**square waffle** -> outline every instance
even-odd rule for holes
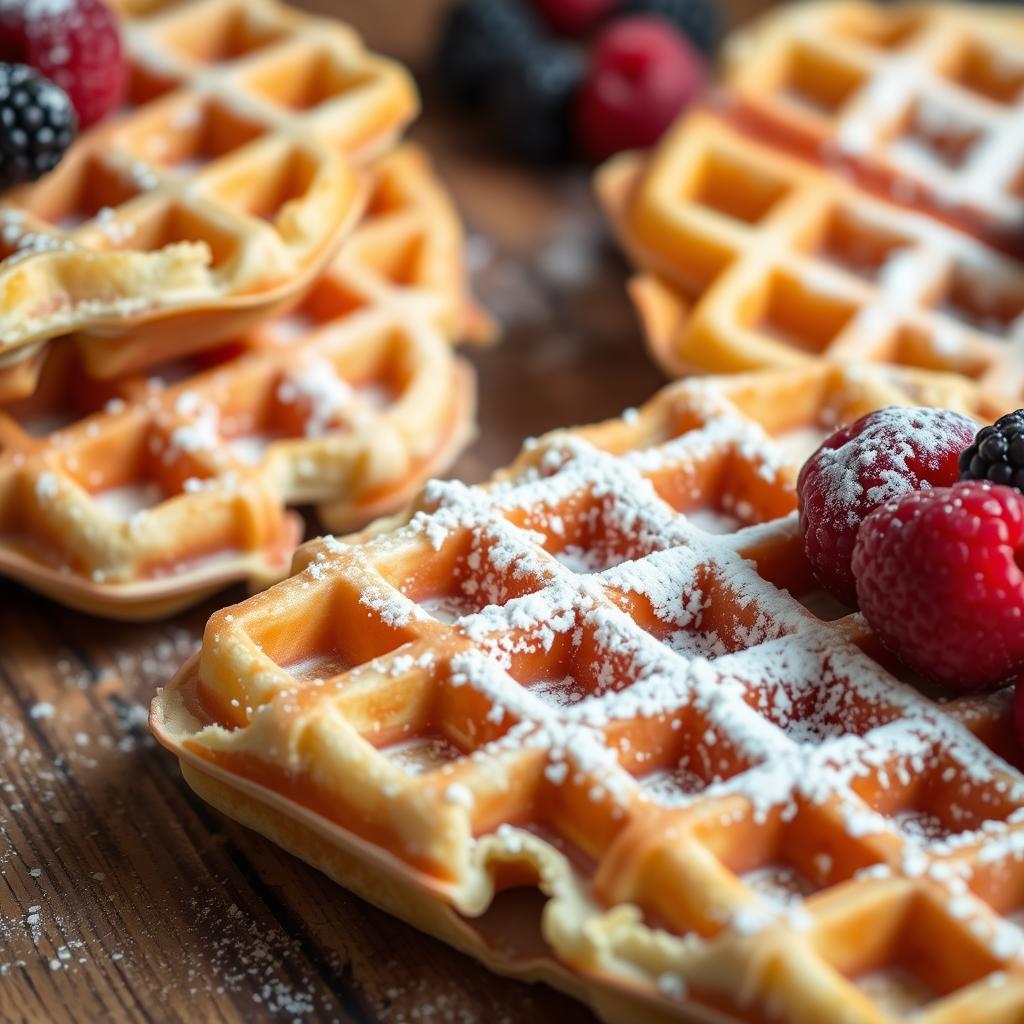
[[[793,5],[770,13],[735,34],[725,50],[725,92],[744,122],[773,140],[854,175],[857,180],[903,204],[920,207],[1017,252],[1024,251],[1024,18],[1018,6],[988,7],[973,4],[887,5],[843,1]]]
[[[1020,405],[1024,391],[1024,264],[930,218],[875,198],[836,175],[758,141],[710,111],[697,111],[681,119],[648,158],[625,153],[600,169],[597,188],[622,244],[643,273],[630,284],[654,357],[673,376],[692,370],[719,372],[799,365],[824,359],[904,365],[963,374],[1006,405]]]
[[[56,170],[38,182],[7,191],[0,205],[0,399],[31,392],[49,338],[74,332],[90,374],[110,377],[164,361],[241,332],[298,299],[309,288],[355,222],[364,197],[359,165],[388,149],[417,107],[415,88],[399,65],[366,52],[356,34],[336,21],[304,15],[269,0],[190,0],[124,20],[124,43],[131,76],[125,108],[79,138]]]
[[[934,401],[990,415],[976,386],[960,378],[875,367],[821,365],[676,383],[621,419],[536,440],[488,485],[430,484],[416,511],[347,539],[318,540],[301,549],[292,579],[210,618],[201,651],[155,699],[150,723],[199,794],[375,903],[458,946],[497,970],[560,985],[614,1022],[686,1020],[865,1024],[905,1018],[929,1024],[1011,1024],[1024,1012],[1024,933],[1018,925],[1024,894],[1024,777],[1001,756],[1010,750],[1007,694],[942,701],[887,660],[863,620],[816,593],[800,541],[793,488],[798,462],[836,424],[884,404]]]
[[[300,306],[215,350],[111,381],[97,381],[86,374],[76,345],[51,345],[35,394],[0,410],[0,571],[67,603],[109,616],[140,618],[162,615],[238,578],[261,584],[284,574],[303,525],[287,506],[312,503],[329,529],[351,529],[406,502],[428,476],[447,467],[470,436],[474,390],[469,368],[451,355],[449,338],[486,336],[489,322],[468,300],[461,261],[462,231],[452,206],[420,150],[405,145],[378,162],[362,220]]]

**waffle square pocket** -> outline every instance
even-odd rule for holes
[[[201,651],[153,701],[151,724],[197,793],[368,899],[504,972],[561,986],[609,1020],[745,1020],[775,1015],[796,1021],[1012,1021],[1024,1005],[1024,934],[1017,923],[1024,779],[1003,757],[1009,710],[1002,694],[945,702],[888,661],[862,617],[822,600],[803,554],[795,510],[795,469],[825,431],[882,405],[933,400],[987,418],[984,392],[962,378],[903,369],[820,365],[676,383],[616,421],[547,434],[484,486],[432,482],[409,513],[345,538],[314,541],[299,550],[290,580],[210,618]]]
[[[298,301],[313,284],[357,222],[366,197],[365,165],[390,150],[418,106],[410,75],[397,64],[368,52],[354,32],[335,20],[311,17],[270,0],[192,0],[172,5],[130,5],[121,22],[130,79],[124,108],[80,136],[56,171],[37,182],[7,191],[0,207],[0,400],[31,394],[51,340],[72,333],[92,376],[107,378],[185,355],[247,330]]]

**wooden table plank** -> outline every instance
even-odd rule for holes
[[[443,1021],[580,1024],[593,1019],[583,1008],[556,993],[494,977],[481,966],[346,893],[313,870],[204,805],[184,784],[174,761],[155,745],[145,729],[145,712],[155,690],[198,644],[203,624],[212,609],[245,596],[236,589],[164,624],[116,625],[61,609],[14,585],[0,583],[0,1017],[5,1021],[196,1020],[219,1022],[317,1020],[364,1024]],[[523,438],[552,427],[604,417],[645,399],[663,382],[644,356],[623,289],[625,268],[600,221],[584,171],[535,174],[494,157],[471,122],[451,114],[428,87],[425,116],[412,133],[431,148],[473,231],[470,249],[480,296],[507,325],[502,346],[472,356],[481,377],[480,439],[453,472],[475,481],[514,456]],[[441,2],[323,0],[308,5],[349,15],[374,45],[423,67]]]

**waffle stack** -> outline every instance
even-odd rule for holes
[[[606,1021],[765,1020],[866,1024],[905,1018],[932,1024],[1017,1021],[1024,1003],[1021,842],[1024,784],[1003,759],[1013,748],[1005,694],[939,702],[887,659],[866,623],[817,591],[802,551],[793,485],[800,461],[836,425],[884,404],[936,402],[986,417],[985,393],[961,377],[879,367],[844,368],[823,362],[790,369],[679,382],[617,421],[545,436],[485,487],[432,483],[414,513],[344,540],[322,539],[301,549],[292,578],[210,619],[201,652],[153,702],[152,726],[200,795],[362,895],[503,971],[556,984],[589,1001]]]
[[[462,228],[424,153],[398,139],[416,107],[415,91],[404,68],[366,51],[354,32],[334,20],[312,18],[269,0],[189,0],[174,4],[126,5],[123,28],[131,81],[125,109],[83,134],[53,173],[0,199],[0,571],[73,606],[128,619],[163,615],[234,579],[262,584],[283,574],[304,526],[290,506],[312,504],[330,529],[350,529],[407,501],[427,477],[446,468],[470,436],[474,401],[472,373],[452,352],[452,341],[486,339],[490,322],[467,296],[462,263]]]
[[[1024,65],[1020,57],[1024,20],[1017,12],[975,7],[881,7],[827,2],[770,14],[727,46],[726,82],[707,108],[684,117],[650,155],[626,154],[608,163],[598,174],[598,191],[625,249],[640,271],[630,286],[654,356],[669,374],[799,365],[823,359],[882,363],[954,372],[976,381],[1004,405],[1020,405],[1024,388],[1024,265],[1014,254],[1024,251],[1024,133]],[[956,129],[969,112],[978,129],[961,138]]]

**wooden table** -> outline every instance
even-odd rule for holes
[[[214,608],[245,596],[238,589],[161,625],[117,625],[64,610],[14,585],[0,583],[0,1021],[124,1020],[418,1022],[581,1022],[593,1020],[587,1010],[551,991],[494,977],[474,962],[355,898],[303,864],[207,807],[183,784],[176,764],[148,735],[145,718],[152,693],[197,646],[205,619]],[[584,170],[532,173],[488,153],[474,125],[445,108],[426,83],[426,112],[412,134],[431,147],[472,231],[470,250],[479,295],[506,326],[501,347],[472,355],[480,376],[480,438],[454,469],[454,476],[477,481],[513,456],[524,437],[559,425],[592,421],[644,400],[663,382],[646,358],[623,289],[625,270],[598,215]],[[423,68],[442,3],[431,0],[322,0],[314,6],[348,16],[376,47]]]

